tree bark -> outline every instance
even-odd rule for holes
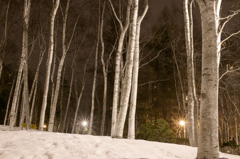
[[[104,61],[104,47],[103,30],[104,15],[105,9],[105,3],[106,1],[104,0],[102,11],[101,19],[100,32],[100,40],[102,49],[101,52],[101,59],[103,71],[104,80],[104,84],[103,101],[103,109],[102,113],[101,128],[101,133],[102,137],[104,135],[106,114],[106,104],[107,100],[106,102],[107,96],[107,70],[106,65]]]
[[[74,120],[71,133],[73,134],[75,130],[77,120],[78,112],[82,96],[85,86],[86,82],[85,76],[87,68],[87,64],[88,64],[92,51],[89,55],[89,56],[85,64],[84,69],[82,81],[82,86],[80,94],[77,101],[76,109],[75,113]],[[77,92],[76,93],[77,95]]]
[[[94,112],[95,102],[95,98],[96,82],[97,76],[98,60],[98,50],[99,44],[100,28],[100,17],[101,19],[100,12],[101,14],[100,7],[100,0],[99,3],[99,12],[98,27],[97,40],[96,44],[95,57],[94,75],[92,91],[91,106],[91,112],[90,116],[89,129],[88,133],[90,136],[92,132],[93,120]]]
[[[55,18],[59,5],[60,0],[56,0],[53,7],[51,15],[50,28],[49,46],[48,52],[48,56],[46,68],[46,73],[44,89],[43,99],[41,112],[39,126],[39,130],[42,131],[43,131],[43,127],[45,118],[45,113],[47,105],[47,101],[49,86],[50,75],[52,60],[53,55],[54,41],[54,22]]]
[[[194,51],[192,47],[193,39],[191,38],[191,34],[192,34],[190,26],[192,22],[191,20],[190,22],[190,16],[189,4],[189,0],[184,0],[184,5],[183,3],[184,9],[183,7],[184,12],[185,34],[186,47],[187,57],[187,65],[188,83],[188,112],[186,125],[187,127],[190,146],[196,146],[195,143],[195,139],[196,141],[194,130],[195,130],[194,126],[194,104],[195,106],[194,99],[193,90],[194,72],[194,68],[193,57]]]
[[[219,77],[219,71],[220,51],[218,29],[218,23],[219,13],[218,4],[222,0],[214,1],[210,1],[198,0],[201,16],[202,26],[202,74],[201,95],[200,118],[200,128],[199,133],[198,148],[197,159],[210,159],[219,158],[218,125],[218,91],[219,85],[218,81]]]
[[[9,96],[6,110],[4,121],[4,125],[6,125],[7,118],[9,109],[10,102],[11,100],[14,87],[16,78],[16,75],[13,81],[12,85]]]
[[[139,64],[139,47],[140,33],[140,29],[141,23],[147,12],[149,7],[148,4],[148,0],[145,0],[146,5],[144,11],[142,15],[137,18],[136,31],[135,48],[133,66],[133,74],[131,95],[130,108],[129,114],[128,129],[128,139],[135,139],[135,116],[136,112],[137,94],[138,82]]]
[[[128,47],[125,72],[124,80],[124,84],[121,95],[122,103],[121,101],[120,109],[117,122],[116,129],[114,135],[115,138],[122,138],[125,121],[127,113],[131,88],[132,77],[133,65],[133,59],[135,47],[136,31],[137,20],[138,14],[138,5],[139,1],[137,0],[132,1],[134,2],[130,2],[132,9],[131,13],[132,13],[130,28],[129,42]]]
[[[130,8],[130,3],[128,3],[127,12],[126,14],[125,25],[123,26],[122,22],[118,17],[112,4],[111,0],[109,0],[109,1],[111,5],[112,10],[115,16],[115,17],[119,23],[121,31],[119,38],[118,44],[118,48],[116,54],[115,70],[114,85],[113,97],[112,114],[111,132],[111,136],[114,137],[115,130],[116,126],[117,118],[117,113],[119,97],[120,79],[120,74],[121,70],[120,69],[122,52],[123,48],[123,43],[125,36],[127,30],[129,26]],[[129,2],[132,0],[128,0]]]

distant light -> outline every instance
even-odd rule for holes
[[[47,126],[45,123],[43,127],[46,128]]]
[[[87,126],[87,121],[83,121],[82,124],[83,126]]]
[[[185,124],[185,122],[184,121],[180,121],[180,125],[184,126]]]

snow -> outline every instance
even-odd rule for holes
[[[174,144],[161,143],[157,142],[152,142],[141,140],[115,139],[110,137],[102,136],[83,135],[75,134],[53,133],[44,131],[44,132],[33,130],[23,130],[19,131],[17,127],[14,131],[9,131],[7,126],[0,125],[0,159],[97,159],[128,158],[141,159],[145,158],[158,159],[196,159],[197,149],[192,147]],[[236,159],[240,159],[240,156],[231,155],[222,153],[220,153],[220,158]]]

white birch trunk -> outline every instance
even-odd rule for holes
[[[6,110],[4,121],[4,125],[6,125],[6,123],[8,115],[9,107],[12,96],[15,82],[16,78],[16,75],[13,81],[12,85],[9,96]]]
[[[30,123],[32,123],[32,118],[35,104],[36,96],[37,90],[38,86],[37,88],[38,83],[38,79],[37,78],[34,91],[33,96],[32,104],[30,114]]]
[[[139,64],[139,47],[140,33],[140,29],[141,23],[146,14],[148,10],[148,0],[146,0],[146,4],[145,9],[143,15],[138,17],[136,27],[136,31],[135,48],[134,54],[133,69],[133,74],[132,85],[130,107],[128,125],[128,139],[135,139],[135,116],[136,112],[137,94],[138,82]]]
[[[58,97],[59,93],[61,77],[62,73],[62,69],[65,61],[66,55],[72,40],[76,27],[79,17],[79,15],[77,18],[76,23],[75,21],[73,32],[69,42],[67,46],[66,41],[66,26],[68,14],[70,0],[68,0],[67,3],[67,5],[65,11],[63,22],[63,29],[62,46],[63,54],[60,61],[58,69],[57,77],[57,81],[54,95],[53,100],[53,102],[51,106],[50,116],[48,128],[48,131],[51,132],[53,131],[54,120],[56,109]]]
[[[24,87],[26,96],[24,98],[26,104],[28,103],[29,105],[28,96],[29,95],[28,93],[27,86],[28,88],[27,82],[28,84],[27,73],[27,60],[26,62],[28,55],[27,51],[28,49],[28,31],[30,8],[30,4],[31,6],[30,0],[26,0],[24,1],[24,5],[23,24],[23,35],[22,50],[22,54],[19,68],[18,73],[16,85],[13,98],[11,111],[10,120],[10,124],[9,129],[12,131],[15,123],[16,113],[16,104],[19,91],[19,89],[22,73],[24,68],[24,75],[23,75],[25,79],[24,80]]]
[[[107,70],[106,65],[104,61],[104,48],[103,31],[104,14],[105,10],[105,3],[106,1],[104,0],[102,12],[101,18],[100,35],[100,40],[102,49],[101,52],[101,59],[103,71],[104,80],[104,84],[103,101],[103,109],[102,113],[101,128],[100,132],[103,137],[104,133],[105,124],[106,112],[106,106],[107,90]]]
[[[198,145],[198,149],[197,158],[200,159],[210,159],[219,158],[218,125],[218,91],[219,85],[218,81],[219,77],[219,71],[220,51],[218,31],[218,23],[219,13],[217,8],[219,3],[221,2],[220,0],[216,1],[208,1],[198,0],[201,15],[202,27],[202,74],[201,95],[200,118],[200,125]]]
[[[111,136],[114,137],[115,130],[116,126],[117,118],[117,112],[119,97],[120,79],[120,71],[121,59],[123,47],[123,43],[125,36],[127,30],[129,26],[130,9],[130,5],[128,5],[127,10],[125,24],[124,28],[121,21],[116,14],[115,10],[112,4],[111,0],[109,0],[111,7],[116,19],[118,20],[120,26],[121,32],[119,38],[118,44],[118,48],[116,54],[115,70],[114,85],[113,97],[112,114],[111,132]],[[131,0],[129,0],[130,3]]]
[[[187,65],[188,83],[188,111],[187,120],[186,124],[188,132],[190,146],[197,146],[195,145],[194,120],[194,104],[193,89],[193,85],[192,83],[194,79],[193,74],[194,67],[193,64],[193,51],[191,45],[193,39],[191,39],[191,32],[192,34],[190,27],[190,17],[189,4],[189,0],[184,0],[183,8],[184,12],[185,34],[186,47],[187,57]]]
[[[85,86],[86,81],[85,76],[87,68],[87,64],[88,64],[92,51],[89,55],[89,56],[85,64],[84,69],[82,81],[82,88],[79,96],[77,102],[75,114],[73,124],[71,133],[74,133],[76,125],[78,113],[79,108],[82,96]],[[76,93],[77,95],[77,92]]]
[[[122,138],[124,126],[126,118],[127,111],[128,107],[130,94],[131,88],[132,77],[133,65],[133,59],[135,47],[136,32],[136,28],[138,13],[138,5],[139,1],[137,0],[133,0],[133,2],[128,4],[131,4],[132,9],[131,14],[132,12],[131,19],[129,41],[127,55],[124,81],[124,85],[122,91],[121,98],[123,99],[121,102],[120,109],[117,122],[116,129],[114,135],[115,138]]]
[[[74,65],[76,58],[76,52],[72,63],[71,69],[72,67],[72,72],[70,84],[69,94],[67,104],[65,113],[63,123],[62,132],[64,132],[66,123],[67,116],[70,103],[71,99],[72,92],[72,88],[74,76],[75,71],[74,70]]]
[[[49,44],[48,55],[47,63],[46,68],[46,73],[44,89],[43,99],[41,112],[39,126],[39,130],[42,131],[43,131],[43,127],[45,118],[45,113],[47,105],[47,101],[49,86],[50,75],[52,60],[53,55],[54,41],[54,22],[55,18],[59,5],[60,0],[56,0],[53,7],[51,15],[50,30]]]
[[[95,63],[93,82],[92,92],[91,105],[91,112],[90,117],[89,128],[88,133],[90,136],[92,132],[93,120],[94,112],[95,102],[95,98],[96,82],[97,76],[98,60],[98,50],[99,44],[100,28],[100,0],[99,2],[99,12],[98,27],[97,40],[95,54]]]
[[[235,121],[235,133],[236,141],[236,145],[240,144],[238,142],[238,131],[237,118],[237,112],[235,108],[235,119],[234,117]]]

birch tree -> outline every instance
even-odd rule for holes
[[[125,24],[124,26],[122,21],[121,21],[116,13],[116,12],[112,3],[111,0],[109,0],[113,13],[119,24],[120,28],[120,33],[119,37],[118,46],[116,54],[115,70],[114,85],[113,97],[112,114],[111,132],[111,136],[114,137],[115,128],[116,128],[117,116],[117,112],[119,97],[120,75],[121,69],[120,71],[121,65],[121,59],[123,47],[124,37],[125,39],[126,32],[129,26],[130,10],[130,4],[131,0],[128,0],[127,10],[125,20]]]
[[[66,55],[68,51],[74,35],[78,20],[80,16],[80,13],[78,16],[74,25],[73,31],[68,43],[67,45],[66,38],[66,28],[68,13],[70,0],[68,0],[63,19],[63,30],[62,47],[63,53],[58,67],[57,78],[56,88],[55,91],[53,99],[53,102],[51,106],[50,116],[48,130],[50,132],[54,131],[53,130],[54,120],[56,109],[59,92],[60,86],[61,77],[62,73],[62,70],[66,56]]]
[[[99,10],[98,8],[99,12],[98,22],[97,37],[96,47],[95,54],[95,63],[94,70],[93,85],[92,90],[91,105],[91,110],[90,119],[88,133],[90,136],[92,132],[93,118],[94,114],[95,102],[95,96],[96,84],[97,76],[98,60],[98,50],[99,44],[100,28],[100,19],[101,17],[100,12],[101,14],[100,7],[100,0],[99,1]]]
[[[39,126],[39,130],[42,131],[43,131],[43,127],[45,118],[45,113],[47,105],[47,100],[49,87],[50,73],[52,61],[53,56],[54,40],[54,22],[57,11],[59,6],[60,0],[53,0],[53,6],[51,14],[50,29],[50,35],[49,40],[48,57],[46,65],[46,73],[44,89],[43,98],[41,113],[40,117]]]
[[[184,0],[184,13],[185,31],[186,50],[187,54],[187,60],[188,88],[188,105],[187,126],[188,135],[190,146],[197,146],[197,137],[195,133],[195,130],[197,130],[197,128],[195,128],[195,118],[194,116],[198,114],[194,114],[195,110],[193,110],[198,108],[194,105],[198,102],[196,101],[195,100],[194,95],[196,95],[195,88],[194,66],[194,55],[193,40],[192,17],[192,0]]]
[[[129,40],[127,54],[125,70],[124,83],[121,94],[121,100],[120,109],[117,122],[116,129],[114,135],[115,138],[122,138],[124,126],[126,118],[129,101],[130,94],[131,88],[132,77],[133,65],[133,59],[135,47],[136,31],[137,20],[138,14],[138,5],[139,1],[137,0],[132,0],[134,1],[129,1],[129,5],[131,5],[131,20],[130,27]]]
[[[145,0],[145,8],[143,14],[137,18],[136,31],[135,48],[134,53],[133,70],[132,85],[130,107],[129,117],[128,124],[128,139],[135,139],[135,117],[136,109],[137,95],[138,81],[139,63],[139,49],[140,31],[141,23],[147,12],[149,7],[148,4],[148,0]]]
[[[29,21],[30,11],[31,1],[29,0],[25,0],[24,3],[23,23],[23,37],[22,48],[22,52],[20,64],[18,72],[18,74],[15,89],[12,103],[10,119],[10,124],[9,129],[12,131],[15,123],[16,113],[16,107],[17,99],[19,91],[19,88],[23,70],[24,70],[24,93],[26,93],[24,97],[25,102],[23,103],[28,104],[26,107],[30,108],[29,107],[28,95],[28,83],[27,72],[28,66],[27,68],[28,60],[27,62],[28,56],[28,31]],[[28,122],[27,126],[28,128],[29,126],[29,122]],[[29,120],[28,118],[27,120]]]
[[[220,42],[221,37],[218,31],[219,23],[219,16],[220,8],[222,0],[211,1],[201,0],[197,0],[200,10],[201,15],[202,31],[202,73],[201,94],[200,117],[200,125],[198,146],[197,159],[208,159],[219,158],[218,128],[218,87],[220,54],[221,47]]]

